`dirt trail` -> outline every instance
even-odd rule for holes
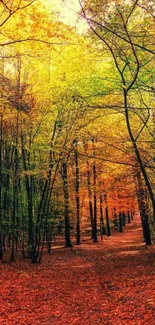
[[[0,325],[102,325],[142,325],[146,324],[151,325],[155,325],[155,264],[154,247],[146,249],[142,241],[142,232],[138,215],[132,222],[126,226],[123,234],[117,233],[111,237],[105,237],[103,241],[95,244],[90,241],[85,242],[80,246],[69,249],[53,249],[51,255],[45,255],[42,264],[38,266],[30,265],[28,261],[9,265],[0,264],[1,277],[0,318]]]

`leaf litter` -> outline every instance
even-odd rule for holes
[[[123,233],[114,233],[111,238],[104,237],[104,240],[97,243],[93,243],[89,240],[83,242],[81,246],[76,246],[67,249],[55,247],[50,254],[44,253],[42,264],[38,265],[31,264],[30,261],[18,259],[15,263],[10,264],[0,262],[0,269],[1,274],[0,285],[0,325],[102,325],[142,325],[146,324],[155,325],[155,262],[154,245],[150,246],[146,249],[142,241],[142,232],[138,215],[132,223],[126,226]]]

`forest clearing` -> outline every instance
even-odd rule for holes
[[[53,246],[50,254],[44,254],[42,265],[31,264],[27,261],[19,260],[15,263],[11,264],[0,264],[1,279],[0,316],[0,325],[39,325],[43,324],[50,325],[68,325],[72,324],[77,325],[109,325],[132,325],[136,324],[143,325],[145,324],[154,325],[155,313],[155,261],[154,246],[147,249],[144,243],[142,243],[142,232],[139,215],[131,223],[126,225],[124,233],[116,233],[111,237],[107,237],[98,243],[93,243],[89,240],[83,242],[80,246],[76,246],[66,249],[62,246]]]

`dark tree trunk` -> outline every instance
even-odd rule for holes
[[[17,147],[15,150],[15,161],[14,172],[13,189],[13,203],[12,218],[11,222],[12,234],[12,239],[11,252],[10,261],[14,262],[15,260],[15,249],[16,233],[15,234],[16,230],[15,228],[16,226],[16,221],[17,205],[18,187],[17,178],[18,162],[17,164],[18,156]]]
[[[118,228],[118,223],[116,211],[116,208],[114,208],[114,229],[117,230]]]
[[[38,209],[36,225],[35,234],[35,245],[37,252],[37,256],[39,255],[39,251],[41,236],[41,227],[43,219],[43,216],[46,208],[48,197],[49,192],[50,188],[51,169],[49,167],[48,176],[47,174],[47,179],[45,181],[41,195],[41,196]]]
[[[124,212],[122,214],[122,221],[123,227],[126,226],[126,216]]]
[[[102,205],[103,203],[102,196],[100,193],[100,232],[101,240],[103,240],[103,235],[107,234],[106,233],[104,221],[103,210],[103,206]]]
[[[94,213],[93,228],[93,241],[96,242],[98,241],[97,230],[97,199],[96,184],[97,177],[96,172],[96,163],[94,159],[93,166],[93,178],[94,194]],[[93,154],[95,157],[94,141],[94,139],[92,140],[93,144]]]
[[[26,188],[27,198],[27,205],[28,223],[28,254],[29,258],[35,258],[36,254],[36,250],[34,238],[34,230],[33,211],[33,179],[32,175],[30,175],[26,174],[25,177]],[[23,136],[21,136],[22,150],[22,154],[24,170],[27,172],[30,171],[29,164],[30,166],[30,160],[29,162],[30,157],[28,156],[26,151],[24,147],[24,141]]]
[[[90,170],[88,169],[87,170],[87,181],[88,191],[89,207],[89,212],[91,224],[92,232],[92,240],[93,238],[93,231],[94,227],[93,224],[94,220],[93,209],[92,197],[91,186],[90,174]],[[88,167],[89,169],[89,165],[87,161],[87,169]]]
[[[94,220],[93,211],[92,195],[91,186],[91,178],[90,169],[89,162],[88,160],[86,161],[87,167],[87,184],[88,192],[89,208],[89,212],[91,224],[92,234],[92,240],[93,238],[93,218]],[[86,155],[87,153],[87,146],[85,142],[84,143],[84,148]]]
[[[76,245],[80,245],[80,204],[79,187],[79,168],[78,155],[77,146],[77,142],[76,140],[75,147],[75,152],[74,150],[75,158],[75,165],[76,171],[75,184],[76,200]]]
[[[3,139],[3,116],[1,112],[0,117],[0,260],[3,260],[3,222],[2,217],[3,219],[2,214],[2,181],[3,183],[2,174],[2,155]]]
[[[65,246],[67,247],[71,247],[73,246],[71,242],[70,233],[70,228],[69,211],[69,202],[68,185],[68,181],[67,166],[67,162],[63,162],[62,165],[62,173],[63,183],[64,201],[64,208],[65,226]]]
[[[129,210],[128,213],[128,223],[131,223],[131,218]]]
[[[151,235],[149,223],[148,211],[148,207],[146,204],[145,194],[144,185],[143,185],[140,172],[137,172],[137,177],[136,188],[138,204],[141,218],[142,227],[143,231],[143,235],[146,245],[151,245]]]
[[[12,219],[11,221],[12,225],[12,243],[11,250],[10,261],[14,262],[15,260],[15,252],[16,234],[16,230],[17,232],[16,225],[16,220],[18,212],[18,173],[19,165],[18,161],[19,157],[18,149],[19,139],[19,112],[17,112],[16,125],[16,144],[14,150],[14,159],[13,182],[13,200]]]
[[[133,220],[134,216],[134,212],[132,210],[131,215],[131,220]]]
[[[46,235],[47,247],[47,252],[50,253],[51,251],[52,237],[52,227],[50,226],[51,227],[47,227],[46,231]]]
[[[19,147],[18,149],[19,143],[19,120],[20,114],[19,116],[19,111],[17,111],[16,116],[16,127],[15,138],[14,157],[14,161],[13,168],[14,166],[13,175],[13,197],[12,226],[12,243],[10,261],[14,261],[15,259],[15,244],[16,244],[18,240],[17,235],[17,230],[18,210],[18,203],[19,181]],[[21,58],[19,54],[17,56],[17,73],[16,88],[17,94],[16,92],[17,98],[17,103],[20,99],[21,85]]]
[[[111,236],[111,230],[109,216],[108,205],[107,198],[107,194],[104,195],[106,208],[105,209],[106,221],[107,235],[108,237]]]
[[[123,232],[123,225],[122,214],[123,213],[119,212],[119,232]]]
[[[60,160],[60,156],[59,158],[56,165],[55,169],[54,174],[51,181],[49,185],[49,189],[47,198],[46,199],[44,209],[43,211],[45,215],[45,217],[44,219],[42,215],[41,221],[41,225],[39,231],[39,237],[38,246],[37,257],[38,258],[34,259],[34,262],[38,261],[40,263],[42,258],[45,241],[46,233],[46,228],[48,224],[48,217],[50,205],[52,195],[57,173],[59,166]],[[42,241],[41,248],[40,250],[41,236],[41,228],[43,228],[42,231]],[[51,156],[51,163],[52,161],[52,154]],[[52,237],[52,232],[51,235]],[[51,245],[50,248],[51,250]]]

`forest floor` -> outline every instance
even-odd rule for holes
[[[55,245],[50,255],[45,253],[41,265],[34,265],[27,261],[20,260],[13,264],[4,263],[0,263],[0,325],[112,325],[155,325],[155,247],[154,245],[146,249],[144,243],[142,243],[142,232],[139,218],[135,217],[131,224],[126,225],[123,233],[116,233],[111,237],[104,237],[103,242],[93,243],[89,240],[84,242],[81,246],[76,246],[66,249]]]

